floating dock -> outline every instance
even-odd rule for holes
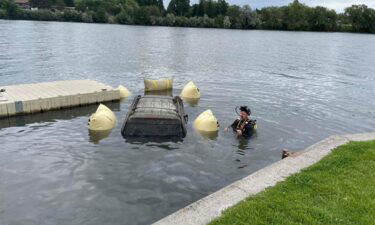
[[[68,81],[61,81],[41,83],[6,86],[0,86],[0,90],[3,89],[0,93],[0,118],[32,113],[35,113],[72,107],[98,103],[109,101],[115,101],[120,100],[120,92],[112,87],[95,81],[87,80],[72,80]]]

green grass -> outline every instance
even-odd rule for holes
[[[356,224],[360,225],[369,224],[375,224],[375,141],[368,142],[353,142],[339,147],[321,161],[297,174],[290,177],[284,181],[252,197],[250,197],[224,212],[222,216],[209,224],[265,224],[269,225],[274,224],[309,224],[316,225],[320,224],[324,225],[333,224]]]

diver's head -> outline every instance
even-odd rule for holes
[[[250,107],[249,109],[247,106],[241,106],[240,109],[240,115],[241,119],[248,119],[251,113]]]

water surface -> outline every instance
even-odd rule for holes
[[[87,129],[87,119],[97,106],[93,106],[0,120],[0,224],[149,224],[243,177],[280,159],[282,149],[286,148],[298,151],[330,135],[374,131],[375,123],[375,39],[373,35],[333,33],[259,31],[129,26],[70,23],[16,21],[0,21],[0,85],[5,85],[73,79],[92,79],[115,86],[121,84],[127,87],[135,94],[143,94],[143,77],[174,76],[174,94],[178,96],[184,84],[192,79],[202,91],[202,98],[197,105],[184,107],[190,119],[187,126],[188,134],[183,142],[147,143],[128,143],[121,136],[120,131],[123,120],[132,99],[117,103],[108,104],[116,113],[118,120],[116,128],[104,139],[90,135]],[[235,138],[233,134],[221,131],[237,117],[233,109],[239,105],[251,106],[254,118],[258,120],[258,133],[248,141]],[[222,126],[217,138],[213,140],[202,137],[192,129],[192,120],[206,109],[212,109]]]

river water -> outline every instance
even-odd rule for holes
[[[108,104],[116,113],[118,120],[117,127],[105,138],[100,140],[87,131],[88,116],[95,111],[96,106],[92,106],[0,120],[0,224],[39,224],[149,224],[259,169],[279,160],[283,148],[298,151],[330,135],[374,131],[375,125],[375,36],[362,34],[261,31],[130,26],[73,23],[10,21],[0,20],[0,85],[6,85],[72,79],[91,79],[115,86],[121,84],[127,87],[135,94],[143,94],[143,78],[174,77],[174,94],[178,96],[183,85],[192,80],[197,84],[203,96],[197,105],[184,104],[190,120],[187,126],[188,133],[183,142],[145,143],[128,143],[121,136],[120,129],[132,98],[121,102]],[[236,116],[234,108],[239,105],[251,106],[254,118],[258,120],[258,132],[248,141],[236,138],[232,133],[224,133],[223,128],[231,123]],[[192,129],[192,120],[205,109],[212,109],[222,126],[217,138],[209,139],[201,136]]]

